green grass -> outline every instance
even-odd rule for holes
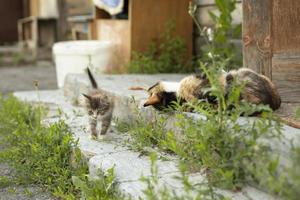
[[[35,184],[50,192],[56,197],[63,199],[79,199],[83,193],[81,187],[78,187],[78,181],[73,180],[85,180],[92,188],[94,183],[85,178],[88,171],[87,164],[83,161],[80,150],[78,148],[78,142],[73,139],[73,134],[63,120],[45,127],[41,122],[46,113],[45,109],[38,106],[33,106],[27,103],[22,102],[11,96],[6,99],[0,96],[0,127],[1,145],[5,148],[0,154],[0,161],[9,164],[16,172],[16,178],[12,183],[23,184]],[[110,191],[115,191],[114,187],[108,190],[106,184],[111,184],[113,176],[103,177],[104,184],[98,188],[94,187],[99,192],[97,198],[87,198],[90,199],[119,199]],[[0,187],[6,187],[10,185],[12,181],[2,176],[0,182]],[[108,178],[111,182],[107,182]]]

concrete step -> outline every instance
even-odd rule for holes
[[[70,100],[63,95],[63,91],[59,90],[53,91],[41,91],[15,92],[14,95],[22,100],[35,103],[42,103],[49,106],[49,114],[43,123],[53,123],[63,118],[74,133],[74,137],[79,140],[79,147],[88,161],[90,175],[95,176],[97,175],[98,170],[106,170],[114,166],[117,180],[121,191],[125,194],[130,195],[135,199],[141,198],[145,197],[142,191],[146,188],[146,184],[140,181],[140,176],[151,176],[150,169],[151,163],[149,157],[143,156],[138,152],[134,152],[130,150],[124,145],[123,141],[127,140],[126,136],[118,134],[114,129],[108,133],[106,139],[99,141],[91,140],[89,134],[86,130],[87,122],[87,117],[82,107],[73,106]],[[158,188],[165,186],[173,190],[178,194],[184,193],[184,186],[179,180],[174,177],[180,175],[177,165],[177,157],[170,156],[167,160],[158,160],[157,163],[159,174],[159,179]],[[240,200],[257,199],[255,200],[276,199],[271,196],[252,187],[244,187],[242,191],[236,192],[221,190],[217,191],[232,199]],[[205,184],[206,178],[204,173],[199,172],[189,176],[192,184]],[[127,88],[124,84],[120,83],[120,87]],[[140,92],[141,101],[144,96]],[[130,93],[128,93],[125,98],[129,98]],[[123,91],[118,89],[119,95]],[[107,76],[108,82],[112,81]],[[101,85],[105,85],[104,80]],[[131,85],[128,81],[126,84]],[[59,113],[63,113],[61,116]]]

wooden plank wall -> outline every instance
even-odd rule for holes
[[[273,47],[273,53],[279,53],[300,52],[300,45],[299,47],[300,41],[300,1],[296,0],[273,0],[273,23],[272,30],[274,39],[275,39]]]
[[[159,40],[158,36],[162,34],[166,29],[165,25],[172,17],[175,21],[176,27],[176,31],[180,37],[181,37],[185,40],[188,47],[189,55],[192,56],[192,20],[188,13],[188,6],[190,0],[160,0],[156,2],[150,1],[130,1],[131,7],[130,5],[131,10],[129,16],[131,23],[131,34],[135,39],[131,41],[131,49],[135,51],[142,51],[146,50],[149,44],[153,40]],[[146,11],[151,7],[151,13]]]
[[[272,75],[274,84],[277,86],[278,90],[283,102],[300,102],[300,58],[299,54],[295,54],[289,53],[291,54],[275,54],[272,60],[273,65],[272,70]]]
[[[300,102],[300,1],[288,0],[273,0],[273,21],[272,25],[273,43],[273,47],[272,72],[273,80],[278,87],[283,100],[289,102]]]

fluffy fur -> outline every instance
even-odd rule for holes
[[[89,121],[90,129],[92,136],[97,138],[98,134],[97,133],[97,125],[99,121],[101,124],[101,129],[100,133],[101,135],[105,135],[109,128],[111,121],[113,112],[114,104],[113,97],[104,91],[98,88],[98,85],[89,69],[87,67],[87,72],[92,85],[92,89],[90,93],[88,94],[83,94],[86,98],[86,109],[88,113],[89,117]]]
[[[186,102],[190,102],[192,103],[199,100],[199,99],[208,101],[210,103],[216,103],[216,99],[210,95],[210,86],[209,82],[206,77],[202,73],[197,75],[191,75],[182,79],[179,83],[173,82],[159,82],[149,88],[147,91],[149,93],[149,97],[143,106],[149,106],[151,105],[160,110],[164,108],[169,106],[173,101],[179,100],[181,103]],[[227,73],[223,71],[219,76],[218,80],[220,85],[224,90],[226,96],[229,95],[230,88],[235,80],[239,84],[243,84],[245,85],[241,93],[240,99],[255,104],[263,104],[268,105],[274,110],[278,109],[281,103],[281,99],[276,88],[272,82],[265,76],[259,74],[249,69],[245,68],[242,68],[238,70],[233,70]]]
[[[236,71],[237,70],[230,71],[226,76],[226,81],[227,81],[225,89],[226,92],[230,89],[226,87],[230,87],[233,80],[234,82],[234,80],[239,84],[245,84],[242,91],[241,92],[241,96],[240,98],[250,103],[256,104],[260,104],[269,105],[273,110],[277,110],[280,107],[281,103],[281,98],[275,86],[268,77],[259,74],[247,68],[240,68],[240,69]]]

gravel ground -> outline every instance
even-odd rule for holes
[[[14,91],[29,90],[33,90],[33,80],[39,80],[39,89],[53,89],[57,88],[56,81],[55,68],[51,62],[38,62],[34,65],[18,66],[8,66],[0,67],[0,92],[5,95]],[[40,188],[34,185],[25,186],[21,185],[17,185],[13,183],[2,185],[0,180],[0,200],[46,200],[55,199],[50,194],[44,191]],[[0,179],[6,179],[10,180],[13,179],[15,173],[13,171],[10,167],[5,164],[0,163]]]
[[[12,183],[6,186],[1,186],[0,189],[0,200],[50,200],[54,199],[50,194],[44,191],[40,188],[36,186],[32,185],[26,186],[20,185],[16,185]],[[0,164],[0,175],[9,179],[10,180],[14,177],[14,173],[12,169],[8,166],[4,164]]]
[[[39,87],[42,91],[42,89],[57,89],[56,81],[56,77],[54,65],[50,62],[42,61],[38,61],[36,65],[14,66],[8,66],[0,67],[0,92],[6,94],[15,91],[30,90],[34,90],[33,81],[35,80],[39,81]]]

